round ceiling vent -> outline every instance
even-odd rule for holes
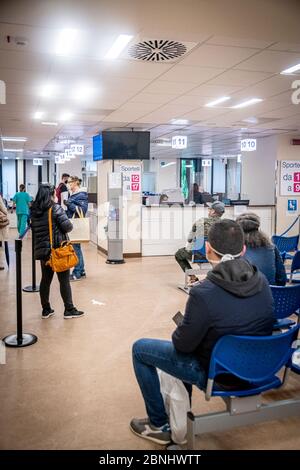
[[[129,48],[128,53],[132,58],[139,60],[155,62],[160,62],[174,60],[180,57],[186,53],[187,47],[183,44],[179,42],[170,40],[145,40],[134,45]]]

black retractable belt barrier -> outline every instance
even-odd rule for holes
[[[17,310],[17,334],[9,335],[2,339],[6,346],[13,347],[23,347],[28,346],[37,342],[38,338],[34,335],[29,333],[23,333],[22,318],[22,270],[21,261],[22,243],[21,239],[15,240],[16,264],[16,288]]]
[[[32,236],[32,285],[24,287],[23,290],[25,292],[39,292],[39,286],[36,285],[36,263],[34,257],[34,232],[35,231],[31,230]]]

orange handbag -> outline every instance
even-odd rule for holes
[[[52,206],[48,212],[49,233],[50,239],[50,249],[51,247],[50,259],[46,263],[46,265],[50,266],[54,272],[63,272],[68,270],[78,264],[78,258],[71,243],[67,240],[62,242],[60,248],[53,248],[53,239],[52,216]]]

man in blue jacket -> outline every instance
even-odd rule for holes
[[[71,176],[68,181],[68,184],[70,192],[70,197],[66,200],[64,202],[67,207],[67,216],[70,218],[74,217],[77,218],[80,216],[81,211],[84,217],[87,213],[88,207],[88,197],[86,189],[80,187],[81,185],[81,179],[76,176]],[[82,279],[86,277],[83,254],[82,252],[80,243],[73,243],[73,246],[79,261],[75,267],[70,277],[70,281],[77,281]]]
[[[245,251],[243,230],[235,221],[224,219],[213,224],[209,231],[206,246],[206,255],[213,268],[207,275],[206,279],[191,289],[183,320],[172,334],[172,342],[158,339],[140,339],[133,344],[133,367],[146,405],[147,418],[141,419],[133,418],[129,426],[136,435],[164,445],[171,441],[170,429],[165,409],[156,368],[158,368],[188,384],[193,384],[204,390],[206,386],[210,357],[214,346],[219,338],[227,334],[246,335],[268,335],[272,333],[273,319],[273,301],[271,291],[266,279],[258,270],[245,259],[241,257]]]

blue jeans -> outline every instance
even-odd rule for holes
[[[80,278],[83,274],[85,271],[83,253],[82,255],[81,245],[77,243],[75,244],[73,244],[74,249],[79,260],[77,264],[74,268],[72,275],[74,275],[78,278]]]
[[[156,368],[157,368],[189,384],[193,384],[203,390],[206,388],[207,374],[193,354],[189,354],[178,352],[174,347],[172,342],[163,340],[153,339],[140,339],[133,344],[132,355],[133,353],[133,363],[135,374],[141,390],[145,403],[147,413],[151,423],[157,427],[162,426],[168,422],[168,417],[166,413],[162,396],[160,392],[160,384]]]

